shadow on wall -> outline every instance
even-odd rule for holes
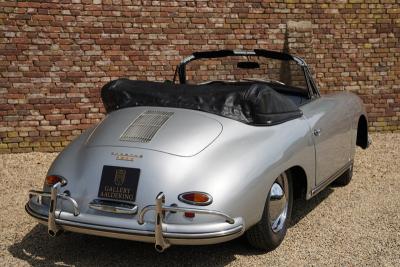
[[[292,84],[291,77],[290,73],[291,73],[289,61],[284,61],[281,63],[280,74],[280,81],[284,82],[286,84]],[[289,53],[289,31],[287,27],[286,28],[284,42],[283,50],[282,52],[290,54]]]
[[[246,243],[245,238],[240,238],[226,243],[204,246],[173,246],[165,252],[161,254],[155,251],[153,244],[144,243],[100,237],[70,233],[66,233],[56,238],[52,238],[48,236],[46,227],[38,224],[19,242],[10,246],[8,250],[13,256],[27,262],[33,266],[50,266],[58,264],[65,265],[85,266],[140,265],[186,265],[221,266],[226,265],[236,259],[236,255],[259,255],[265,253],[262,251],[258,251],[252,248]],[[291,226],[295,225],[334,191],[328,187],[314,198],[309,201],[298,200],[293,207],[293,214]]]

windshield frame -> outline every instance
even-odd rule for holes
[[[172,83],[175,83],[178,77],[180,84],[187,84],[186,69],[186,65],[191,62],[195,60],[204,59],[219,58],[233,56],[258,56],[266,58],[287,61],[293,61],[301,67],[306,81],[308,93],[310,99],[317,97],[319,97],[319,92],[315,85],[315,83],[311,77],[310,72],[306,63],[302,58],[282,52],[260,49],[256,49],[252,50],[224,50],[210,51],[196,52],[189,56],[185,58],[177,65],[173,79]]]

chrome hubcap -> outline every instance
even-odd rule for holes
[[[283,227],[285,223],[287,215],[288,203],[288,182],[286,174],[281,174],[275,181],[272,186],[270,191],[269,198],[269,218],[271,226],[273,232],[279,232]]]

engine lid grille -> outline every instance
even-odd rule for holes
[[[147,110],[138,116],[128,127],[123,133],[120,137],[120,141],[147,143],[150,142],[155,135],[158,131],[175,112],[171,112],[152,110]]]

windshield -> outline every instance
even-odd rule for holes
[[[186,82],[190,84],[204,84],[216,82],[229,82],[252,81],[272,83],[294,87],[307,91],[307,84],[304,73],[303,68],[294,61],[292,60],[286,60],[274,59],[258,56],[229,56],[221,58],[213,58],[199,59],[192,61],[186,65]]]

